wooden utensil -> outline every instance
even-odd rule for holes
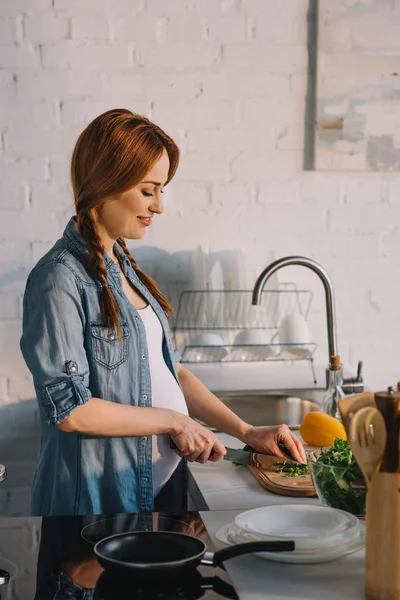
[[[367,484],[369,484],[373,475],[380,467],[386,446],[386,429],[385,422],[381,414],[376,408],[367,406],[360,409],[355,413],[350,422],[349,433],[349,441],[356,460],[364,474]]]
[[[400,600],[400,475],[397,471],[398,466],[399,432],[398,419],[399,393],[394,393],[390,387],[388,391],[376,393],[374,397],[376,406],[385,422],[386,436],[386,441],[382,463],[380,471],[373,473],[368,486],[366,512],[367,529],[366,544],[366,600]]]
[[[397,472],[399,467],[399,416],[400,396],[400,392],[394,392],[392,388],[388,388],[387,392],[379,392],[375,394],[375,404],[383,416],[386,426],[387,435],[385,452],[381,467],[381,472]]]
[[[362,392],[364,393],[357,394],[344,399],[338,402],[338,408],[342,418],[343,424],[345,428],[347,436],[349,437],[350,422],[352,418],[358,410],[366,406],[375,407],[374,396],[369,392]]]
[[[375,472],[368,488],[366,511],[367,530],[366,541],[366,584],[365,588],[367,600],[400,600],[400,473]]]
[[[296,497],[311,497],[317,495],[311,479],[311,475],[290,477],[278,472],[281,463],[283,459],[279,457],[256,453],[253,456],[254,466],[248,466],[248,469],[264,489],[278,495]],[[285,459],[285,462],[295,462],[288,459]]]

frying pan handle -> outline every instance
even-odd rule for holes
[[[9,582],[10,578],[10,575],[8,571],[1,569],[0,570],[0,585],[5,585]]]
[[[227,560],[235,557],[247,554],[259,552],[286,552],[295,550],[295,545],[294,541],[262,541],[258,542],[252,542],[240,544],[221,549],[214,553],[206,552],[200,563],[216,567]]]
[[[170,440],[170,448],[174,450],[179,450],[179,448],[172,439],[171,437]],[[214,447],[211,451],[210,456],[213,456],[215,454]]]
[[[215,577],[204,577],[201,582],[200,586],[202,590],[210,589],[225,598],[232,600],[239,600],[238,596],[235,591],[232,585],[229,584],[218,577],[214,576]]]

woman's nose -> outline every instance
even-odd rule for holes
[[[157,214],[161,214],[164,212],[164,208],[162,199],[161,194],[157,194],[154,198],[152,203],[150,207],[149,207],[151,211]]]

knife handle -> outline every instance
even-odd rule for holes
[[[171,437],[170,440],[170,448],[174,450],[179,450],[179,448],[172,439]],[[212,448],[210,455],[211,456],[213,456],[215,453],[214,448]]]

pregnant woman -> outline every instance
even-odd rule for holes
[[[172,179],[178,166],[179,150],[171,138],[149,120],[123,109],[109,111],[94,119],[78,138],[72,157],[71,174],[76,213],[66,226],[63,236],[33,269],[28,278],[24,298],[21,350],[33,377],[42,423],[41,446],[32,490],[32,514],[40,515],[123,513],[181,509],[182,467],[189,461],[220,460],[226,450],[214,434],[191,417],[196,418],[233,436],[261,451],[282,455],[277,444],[283,441],[296,460],[305,461],[303,447],[285,425],[274,427],[253,427],[241,420],[222,403],[188,370],[181,365],[173,344],[168,322],[172,307],[152,279],[141,270],[127,248],[125,239],[140,240],[154,219],[163,213],[162,190]],[[170,450],[170,437],[179,450]]]

